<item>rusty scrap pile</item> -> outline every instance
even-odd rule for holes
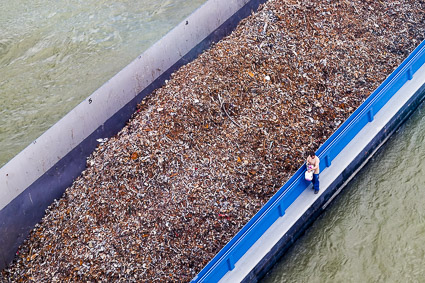
[[[0,275],[4,280],[65,281],[189,281],[237,232],[303,163],[305,150],[318,148],[336,129],[424,38],[424,1],[407,0],[389,1],[340,0],[270,0],[255,13],[243,20],[234,32],[207,50],[195,60],[175,72],[165,86],[157,90],[142,102],[131,120],[116,136],[100,144],[87,162],[87,168],[59,200],[52,204],[41,223],[37,225],[21,248],[13,264]]]

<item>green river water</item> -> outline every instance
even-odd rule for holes
[[[396,132],[350,183],[319,218],[280,260],[264,279],[263,283],[283,282],[425,282],[425,105],[423,104],[400,130]]]
[[[14,1],[0,0],[0,168],[7,162],[99,87],[185,18],[203,4],[207,0],[138,0],[113,1],[107,0],[54,0]]]

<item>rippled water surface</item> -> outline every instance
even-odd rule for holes
[[[205,2],[207,0],[134,0],[120,1],[98,0],[73,1],[59,0],[52,1],[44,0],[24,1],[20,0],[12,1],[0,0],[0,167],[4,164],[110,78]]]
[[[348,185],[335,201],[269,273],[263,281],[268,283],[273,282],[425,282],[425,110],[425,105],[422,105],[402,128],[386,144],[379,152]]]

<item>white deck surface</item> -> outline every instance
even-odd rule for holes
[[[286,211],[285,215],[279,218],[261,237],[235,265],[235,268],[227,273],[219,282],[241,282],[249,273],[261,260],[270,251],[292,226],[308,209],[315,201],[357,156],[402,107],[425,82],[425,66],[423,66],[414,74],[413,79],[405,83],[402,87],[382,109],[374,116],[374,120],[366,125],[359,133],[341,152],[336,158],[332,160],[331,166],[327,168],[320,173],[320,190],[319,194],[314,194],[311,188],[311,186],[302,193]],[[333,198],[344,187],[342,186],[337,192],[323,207],[326,207]],[[345,185],[350,180],[346,180]],[[363,163],[358,170],[364,165]]]

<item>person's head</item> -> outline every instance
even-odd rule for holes
[[[308,152],[307,150],[307,155],[313,158],[315,157],[315,152],[313,150],[309,150]]]

